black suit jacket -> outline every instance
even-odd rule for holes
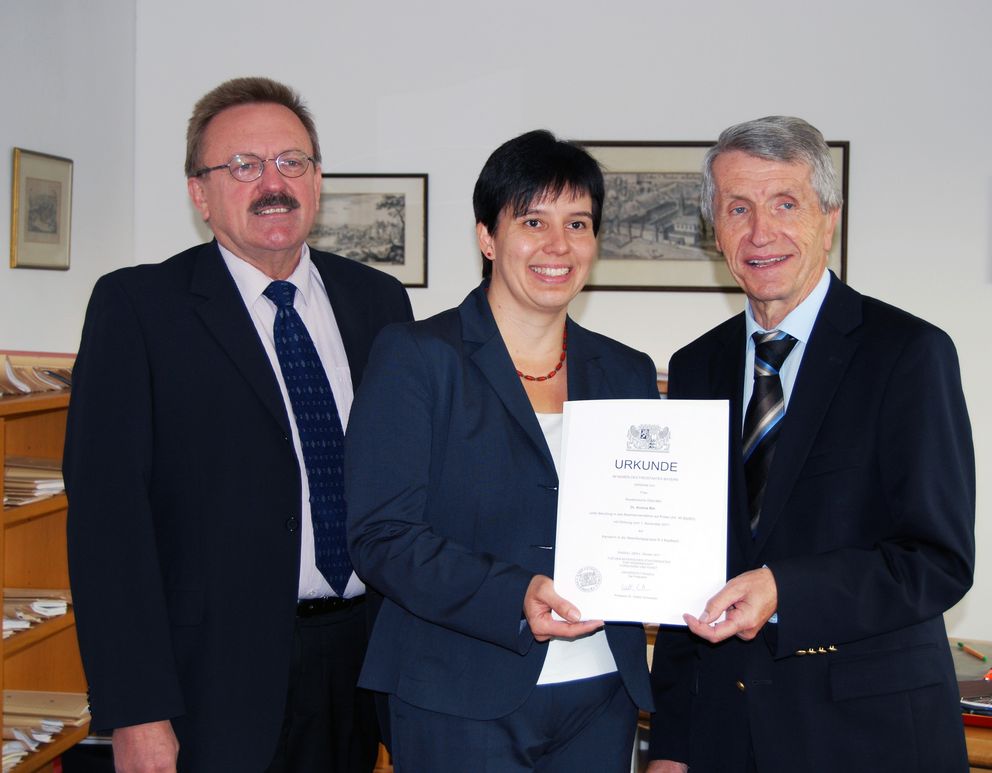
[[[300,560],[300,474],[286,409],[274,374],[245,305],[215,243],[192,248],[160,264],[124,268],[99,279],[90,302],[74,374],[64,464],[69,500],[68,539],[71,582],[95,728],[112,728],[171,718],[180,740],[182,771],[262,770],[274,752],[286,699]],[[346,259],[312,250],[311,257],[322,277],[343,339],[355,387],[361,379],[373,338],[386,323],[412,318],[405,290],[391,277]]]
[[[941,330],[889,305],[862,296],[832,277],[795,383],[768,480],[757,539],[750,538],[741,456],[742,394],[745,341],[743,313],[716,328],[674,355],[670,369],[670,397],[731,400],[728,577],[766,564],[776,576],[779,624],[767,624],[755,640],[705,644],[680,628],[660,633],[652,672],[658,710],[653,721],[651,757],[689,762],[692,773],[743,771],[750,745],[761,773],[836,771],[967,771],[956,684],[942,616],[971,586],[973,569],[975,473],[971,434],[954,346]]]
[[[387,597],[375,625],[360,684],[429,710],[476,719],[501,718],[522,704],[536,684],[548,646],[536,642],[522,617],[522,601],[533,575],[553,573],[558,479],[547,443],[492,316],[483,285],[458,307],[421,322],[386,329],[375,344],[364,384],[354,403],[346,446],[346,487],[349,511],[349,544],[357,572]],[[568,321],[568,399],[657,398],[656,373],[649,357]],[[633,701],[646,709],[651,702],[641,625],[607,625],[607,636],[621,676]]]

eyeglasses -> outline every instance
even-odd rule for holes
[[[265,159],[253,154],[235,154],[228,163],[211,167],[205,167],[193,172],[192,177],[199,177],[216,170],[227,169],[236,181],[248,183],[258,179],[263,173],[265,165],[268,161],[274,161],[277,169],[284,176],[288,178],[296,178],[302,176],[307,170],[311,162],[317,164],[315,159],[298,150],[289,150],[281,153],[274,158]]]

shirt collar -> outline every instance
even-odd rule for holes
[[[249,305],[254,304],[273,280],[258,268],[239,257],[218,243],[219,250],[241,294]],[[296,298],[305,304],[309,303],[312,288],[311,275],[311,262],[308,245],[303,243],[300,260],[293,272],[286,280],[297,286]]]
[[[785,332],[805,344],[809,339],[818,314],[827,293],[830,282],[830,272],[825,269],[821,278],[815,287],[805,299],[783,319],[776,329]],[[746,335],[749,342],[754,332],[768,332],[758,324],[754,317],[750,299],[745,302]]]

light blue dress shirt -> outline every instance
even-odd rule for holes
[[[792,391],[806,347],[830,283],[830,272],[825,269],[822,277],[810,294],[794,309],[787,315],[775,329],[783,331],[796,338],[797,342],[780,369],[780,377],[787,412]],[[752,337],[755,332],[770,332],[761,327],[755,320],[749,299],[745,305],[746,335],[746,359],[744,371],[743,398],[745,407],[749,404],[754,384],[754,367],[755,345]],[[778,624],[777,612],[767,621],[772,624]]]
[[[830,271],[824,270],[823,276],[809,295],[793,310],[789,313],[775,329],[785,332],[797,339],[797,343],[785,361],[779,372],[787,411],[792,391],[807,344],[830,283]],[[746,335],[746,357],[743,380],[743,406],[748,406],[753,391],[754,379],[754,359],[755,347],[752,335],[756,332],[768,332],[758,324],[754,317],[749,299],[745,305]]]

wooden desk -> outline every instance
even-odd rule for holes
[[[969,762],[972,771],[979,771],[992,770],[992,728],[969,726],[965,725],[965,734],[968,751]]]

